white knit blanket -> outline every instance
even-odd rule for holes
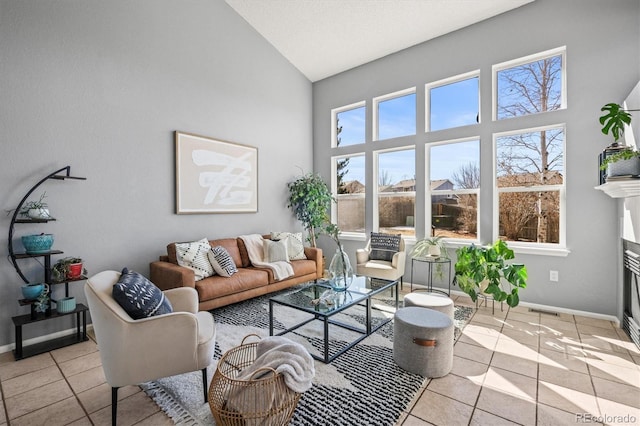
[[[289,263],[284,261],[272,262],[265,262],[264,258],[263,237],[259,234],[251,234],[249,235],[241,235],[240,238],[244,241],[251,263],[257,267],[267,268],[272,270],[275,278],[278,281],[282,280],[294,275],[293,267]]]

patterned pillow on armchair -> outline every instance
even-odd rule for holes
[[[392,261],[394,254],[399,251],[401,238],[401,234],[388,234],[371,232],[370,243],[370,249],[371,249],[369,257],[372,260]]]

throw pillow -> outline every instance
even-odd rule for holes
[[[391,261],[395,253],[399,251],[401,235],[399,234],[392,234],[376,233],[372,232],[371,235],[370,252],[369,259],[376,260]]]
[[[273,262],[282,261],[289,262],[289,257],[287,247],[287,239],[276,241],[265,239],[263,241],[264,257],[264,261],[269,263]]]
[[[134,319],[140,319],[173,312],[172,305],[161,290],[141,274],[124,268],[120,277],[112,290],[112,296],[123,309]]]
[[[207,255],[211,251],[211,247],[207,239],[205,238],[198,241],[186,243],[181,243],[175,244],[177,261],[179,265],[194,270],[195,274],[195,280],[198,281],[210,276],[214,275],[214,270]]]
[[[287,237],[287,248],[288,252],[289,260],[302,260],[307,258],[304,252],[304,247],[302,233],[300,232],[296,233],[284,232],[271,232],[271,240],[283,240]]]
[[[215,246],[209,250],[207,256],[216,273],[224,277],[229,277],[237,272],[237,268],[232,258],[229,253],[224,247],[220,246]]]

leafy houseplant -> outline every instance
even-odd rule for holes
[[[493,296],[494,300],[501,302],[506,301],[509,306],[514,307],[519,304],[518,289],[526,287],[527,269],[523,264],[509,264],[505,261],[515,258],[513,250],[509,249],[504,241],[498,239],[492,246],[486,247],[472,245],[459,248],[456,252],[457,256],[457,261],[455,265],[455,271],[458,284],[462,290],[470,296],[472,300],[476,301],[479,293],[489,294]],[[508,292],[503,289],[506,285]]]
[[[606,113],[599,118],[602,127],[601,132],[606,135],[610,133],[614,137],[614,142],[610,148],[618,151],[605,157],[600,166],[600,170],[607,170],[607,176],[640,175],[640,151],[629,147],[625,147],[618,144],[618,140],[623,136],[625,129],[625,125],[630,125],[632,116],[629,112],[637,110],[625,110],[619,104],[613,103],[608,103],[600,109]]]
[[[599,118],[599,122],[603,126],[601,130],[603,134],[608,135],[610,132],[614,139],[614,146],[618,146],[618,141],[624,133],[625,129],[625,124],[630,126],[631,120],[631,115],[628,111],[623,109],[618,103],[608,103],[600,109],[606,113]]]
[[[52,268],[52,277],[54,281],[58,282],[62,282],[67,279],[75,279],[87,274],[87,270],[82,266],[82,259],[75,257],[67,257],[57,261],[55,265]],[[79,269],[79,274],[78,271],[78,267]]]
[[[24,217],[28,217],[34,219],[51,219],[48,208],[48,204],[44,202],[44,198],[46,198],[46,191],[40,197],[38,201],[29,201],[22,205],[20,209],[19,214]],[[7,212],[9,213],[15,210],[11,210]]]
[[[445,241],[442,236],[436,236],[432,237],[427,237],[421,240],[417,241],[411,252],[411,257],[427,257],[427,256],[448,258],[448,250]]]
[[[309,173],[287,184],[289,191],[288,203],[287,207],[292,209],[297,219],[301,221],[305,229],[308,233],[308,238],[312,247],[316,247],[316,239],[321,229],[327,218],[327,213],[334,199],[327,185],[318,174]]]

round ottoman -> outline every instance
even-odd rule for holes
[[[441,377],[447,375],[452,370],[453,360],[454,328],[453,322],[447,315],[431,309],[419,307],[406,307],[398,310],[394,316],[393,359],[404,370],[427,377]]]
[[[449,316],[453,321],[454,317],[454,301],[445,295],[435,293],[413,292],[404,296],[404,307],[414,306],[427,308],[439,311]]]

